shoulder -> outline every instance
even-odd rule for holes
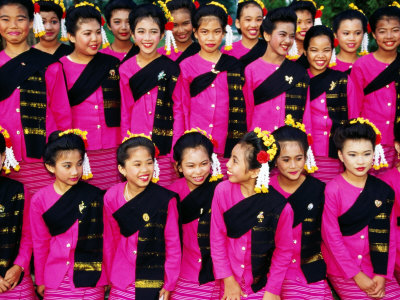
[[[344,72],[338,70],[330,69],[330,75],[333,79],[338,80],[346,79],[348,78],[348,74]]]
[[[376,177],[372,175],[369,175],[369,180],[374,186],[374,190],[380,191],[379,192],[379,194],[383,196],[385,194],[393,194],[394,196],[394,191],[391,186],[381,179]]]
[[[359,57],[355,62],[353,65],[352,69],[356,68],[356,69],[366,65],[366,64],[370,64],[370,63],[373,59],[373,53],[370,53],[370,54],[363,56]]]
[[[179,64],[174,61],[168,57],[164,55],[161,55],[160,59],[160,63],[162,63],[170,73],[172,75],[179,75],[180,71]]]
[[[311,188],[315,191],[321,191],[323,192],[325,190],[326,184],[320,180],[312,176],[307,176],[306,180],[310,188]]]
[[[112,55],[100,52],[98,52],[97,55],[102,62],[106,62],[110,64],[119,64],[120,62],[120,60],[114,56],[112,56]]]
[[[133,68],[136,64],[136,56],[133,56],[125,61],[120,65],[119,70],[120,74],[123,73],[134,73]]]
[[[55,193],[53,185],[53,183],[39,189],[32,197],[31,200],[31,205],[34,206],[41,202],[45,199],[51,195]]]
[[[118,183],[112,186],[105,192],[104,201],[106,202],[115,197],[115,195],[119,193],[120,191],[124,189],[126,182],[120,182],[122,183]]]
[[[215,194],[219,193],[223,193],[232,189],[234,184],[229,181],[230,180],[227,180],[220,182],[215,189]]]
[[[9,193],[15,194],[18,193],[24,192],[24,187],[22,183],[18,181],[11,179],[7,177],[0,176],[0,186],[1,186],[3,191],[5,190]]]
[[[326,185],[325,189],[325,193],[326,195],[331,194],[336,194],[337,192],[340,188],[340,180],[339,176],[343,176],[340,174],[335,177],[329,182]]]
[[[167,187],[167,189],[177,193],[180,194],[180,193],[186,185],[187,187],[186,179],[183,177],[182,177],[173,182],[172,184]]]

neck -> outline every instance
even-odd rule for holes
[[[199,53],[200,57],[201,57],[206,60],[215,63],[217,63],[220,58],[222,54],[219,50],[217,50],[211,53],[207,52],[202,49],[201,49]]]
[[[137,64],[142,68],[149,64],[150,63],[157,58],[161,56],[161,54],[159,54],[156,50],[153,52],[148,54],[141,51],[139,53],[137,56]]]
[[[57,39],[55,39],[52,41],[46,41],[42,39],[41,39],[39,43],[34,47],[37,48],[37,49],[50,54],[54,54],[55,52],[61,44]]]
[[[57,179],[56,180],[53,185],[54,188],[57,194],[62,195],[63,195],[73,186],[69,185],[68,185],[62,182]]]
[[[373,53],[374,57],[379,61],[385,63],[391,63],[396,59],[397,53],[397,49],[395,49],[391,51],[386,51],[380,48],[378,48],[378,50]]]
[[[326,71],[328,67],[325,68],[321,70],[318,70],[310,67],[310,72],[311,72],[313,76],[317,76],[317,75],[321,74]]]
[[[368,175],[369,174],[366,174],[362,176],[357,176],[353,174],[347,170],[345,170],[342,174],[343,178],[348,182],[353,185],[360,188],[364,188]]]
[[[128,180],[126,184],[126,188],[128,195],[126,195],[130,198],[126,200],[128,201],[132,199],[145,190],[147,186],[145,187],[139,187],[129,184],[129,182]]]
[[[243,46],[249,49],[252,49],[258,42],[258,38],[256,39],[248,39],[247,37],[243,36],[242,37],[242,41],[241,41]]]
[[[30,49],[30,47],[26,41],[25,42],[18,44],[13,44],[7,43],[5,50],[4,50],[6,54],[12,58],[13,58]]]
[[[186,41],[187,42],[181,43],[177,41],[178,42],[176,42],[178,50],[181,52],[184,52],[193,42],[191,38]]]
[[[74,50],[69,56],[70,59],[74,62],[82,64],[88,64],[94,57],[95,56],[91,56],[85,55],[81,53]]]
[[[285,59],[285,56],[282,56],[278,54],[272,50],[268,46],[266,53],[264,54],[262,58],[267,62],[273,64],[277,65],[281,65]]]
[[[298,54],[301,56],[304,52],[304,42],[301,40],[297,40],[297,39],[295,40],[298,51]]]
[[[358,59],[357,52],[346,52],[341,49],[338,55],[337,54],[337,58],[341,61],[348,63],[353,63]]]
[[[254,187],[255,189],[256,179],[251,179],[245,182],[240,182],[240,186],[241,192],[245,198],[247,198],[254,195],[255,194]]]
[[[301,175],[297,180],[292,180],[286,177],[281,174],[278,174],[278,182],[281,188],[286,192],[291,194],[295,192],[301,185],[301,184],[305,181],[306,177],[305,175]]]
[[[110,49],[116,52],[121,53],[127,53],[132,48],[133,44],[130,39],[123,41],[116,39],[115,39],[113,43],[110,45]]]

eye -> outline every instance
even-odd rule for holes
[[[82,166],[83,164],[83,162],[79,162],[78,165],[78,166]]]
[[[355,157],[356,155],[352,153],[353,154],[349,154],[350,157]]]
[[[286,163],[289,162],[289,159],[286,158],[284,159],[281,160]]]

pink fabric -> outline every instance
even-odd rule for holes
[[[73,284],[68,275],[65,276],[59,287],[55,289],[53,288],[45,288],[44,300],[62,300],[66,299],[75,300],[104,300],[105,291],[104,287],[100,286],[101,287],[87,288],[70,288]]]
[[[321,281],[309,284],[300,281],[285,279],[283,283],[282,288],[281,299],[284,300],[333,300],[332,292],[328,284],[327,280],[321,280]]]
[[[105,48],[104,48],[100,50],[99,51],[99,52],[113,56],[117,58],[121,61],[124,59],[127,53],[123,52],[117,52],[113,50],[109,47]]]
[[[351,208],[363,189],[353,186],[344,179],[342,175],[338,175],[331,181],[327,185],[325,191],[325,202],[322,220],[322,236],[323,240],[322,249],[323,256],[327,265],[327,273],[333,276],[340,277],[344,279],[351,279],[362,270],[368,276],[372,278],[374,275],[369,250],[368,225],[357,233],[351,236],[342,236],[338,222],[338,217],[342,215]],[[390,235],[389,256],[387,274],[385,277],[389,280],[393,278],[396,250],[394,246],[396,243],[396,234],[395,230],[390,230]],[[395,228],[395,214],[391,213],[391,228]]]
[[[221,286],[222,282],[218,280],[204,284],[200,286],[198,282],[190,281],[180,277],[178,280],[175,290],[171,293],[171,300],[192,300],[194,296],[196,300],[220,300],[222,297],[221,290]]]
[[[190,83],[198,76],[211,71],[215,66],[212,62],[204,60],[198,53],[186,59],[180,64],[181,72],[175,89],[174,110],[174,130],[173,145],[176,141],[186,130],[197,127],[207,131],[218,142],[218,146],[214,150],[216,154],[224,154],[228,126],[229,104],[229,97],[227,79],[227,72],[223,72],[219,73],[213,83],[207,88],[195,97],[191,98],[190,93]]]
[[[2,293],[0,293],[0,300],[36,300],[37,298],[35,294],[34,288],[31,276],[29,274],[28,276],[24,276],[24,277],[19,285],[18,285],[12,290]]]
[[[113,285],[110,291],[109,300],[135,300],[135,285],[136,284],[132,283],[125,289],[121,289]]]
[[[89,150],[87,153],[89,160],[93,176],[94,177],[86,182],[105,190],[118,183],[122,181],[118,169],[117,164],[117,160],[116,156],[117,148],[116,148],[93,150]]]
[[[35,280],[37,285],[45,285],[46,288],[55,289],[61,289],[61,283],[65,282],[65,275],[73,279],[75,251],[78,239],[78,220],[65,232],[56,236],[51,236],[47,226],[41,216],[58,201],[61,196],[55,192],[53,184],[51,184],[38,191],[32,198],[30,216],[33,243],[35,274]],[[106,274],[104,270],[104,266],[102,266],[102,273],[97,285],[99,287],[107,284]],[[71,290],[75,289],[72,280],[69,281]]]
[[[238,59],[239,59],[250,51],[252,49],[247,48],[242,44],[242,40],[241,40],[234,42],[232,45],[232,49],[228,51],[229,50],[221,49],[221,51],[222,53],[230,55]]]
[[[249,295],[253,294],[251,287],[253,280],[251,265],[251,231],[236,239],[227,237],[226,227],[223,217],[223,213],[244,199],[239,184],[234,184],[228,181],[224,181],[218,185],[215,191],[212,205],[211,226],[211,254],[214,265],[214,271],[216,279],[222,279],[233,275],[238,283],[244,283],[243,291]],[[266,285],[266,290],[279,296],[281,288],[292,254],[292,235],[293,211],[289,204],[287,204],[280,215],[275,236],[275,243],[276,247],[273,254],[271,266],[268,275],[268,281]]]
[[[358,115],[367,119],[374,123],[381,132],[382,134],[382,144],[387,145],[392,145],[394,139],[393,128],[395,119],[396,107],[396,100],[397,96],[396,92],[395,83],[393,82],[377,91],[365,96],[363,90],[366,86],[382,72],[386,69],[389,64],[378,61],[375,57],[373,53],[371,53],[358,59],[354,64],[350,75],[355,85],[357,105],[354,108],[354,112],[350,112],[351,115]]]
[[[240,300],[262,300],[264,295],[266,291],[266,289],[265,287],[256,293],[246,294],[246,288],[244,282],[240,282],[239,284],[243,292],[245,293],[244,296],[241,296]],[[221,283],[221,299],[224,294],[224,285],[225,284]]]
[[[183,52],[180,51],[176,52],[174,51],[173,46],[171,52],[168,56],[164,46],[159,48],[157,50],[158,53],[167,57],[174,61],[176,61],[180,56]]]
[[[175,170],[170,156],[169,155],[165,155],[157,158],[160,170],[160,177],[158,183],[161,186],[166,187],[173,183],[178,177],[178,175]]]
[[[329,158],[331,157],[320,156],[316,156],[315,159],[318,169],[315,173],[309,174],[312,176],[326,183],[330,181],[335,177],[344,171],[343,165],[339,159]]]
[[[130,285],[135,282],[136,264],[136,255],[138,240],[138,232],[127,238],[121,235],[118,224],[112,215],[116,211],[126,203],[124,196],[124,191],[126,182],[115,185],[109,189],[105,195],[104,200],[104,221],[105,225],[104,240],[104,257],[109,280],[114,287],[124,290]],[[179,274],[181,257],[180,240],[179,234],[177,204],[176,199],[169,201],[167,221],[165,227],[165,247],[166,253],[164,287],[166,290],[173,291],[175,287]]]
[[[105,120],[104,107],[103,92],[101,86],[97,90],[81,103],[71,108],[72,114],[72,126],[88,132],[87,138],[88,140],[88,145],[87,150],[109,149],[110,148],[117,147],[121,141],[120,127],[108,127]],[[68,56],[64,56],[60,60],[63,66],[68,89],[71,89],[74,84],[88,64],[79,64],[71,61]]]
[[[57,62],[48,67],[45,74],[47,99],[46,120],[46,132],[47,138],[53,131],[60,130],[65,130],[71,128],[71,111],[65,86],[61,64]],[[17,88],[10,97],[0,102],[0,110],[2,114],[1,124],[8,132],[12,141],[15,158],[19,161],[23,160],[27,162],[40,162],[40,159],[30,158],[26,157],[26,152],[25,141],[21,122],[20,109],[20,92]],[[0,67],[12,59],[3,50],[0,54]]]
[[[245,70],[245,76],[246,82],[243,88],[243,92],[246,102],[247,121],[248,129],[252,131],[255,127],[259,127],[264,130],[273,131],[280,127],[285,125],[284,121],[286,116],[285,109],[286,97],[286,93],[281,94],[275,98],[261,104],[255,106],[253,92],[263,81],[274,73],[279,67],[279,65],[270,64],[261,57],[256,60],[247,66]],[[311,120],[310,100],[308,95],[305,109],[303,117],[303,122],[308,130],[312,129]],[[266,117],[266,112],[268,112],[268,117]]]
[[[356,285],[353,279],[347,279],[340,277],[333,276],[329,276],[329,279],[334,289],[339,296],[341,300],[368,300],[377,299],[370,297]],[[396,300],[400,299],[400,289],[399,285],[396,280],[386,281],[385,290],[385,297],[379,299],[386,300]]]
[[[353,63],[344,62],[337,58],[336,59],[336,66],[331,67],[333,68],[331,69],[336,70],[343,72],[345,72],[347,71],[353,67]]]

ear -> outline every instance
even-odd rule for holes
[[[197,31],[194,27],[193,29],[193,33],[196,39],[198,40],[198,36]]]
[[[397,141],[393,144],[395,145],[395,149],[398,154],[400,154],[400,142],[397,142]]]
[[[307,51],[305,49],[304,52],[303,52],[306,57],[307,57]]]
[[[122,176],[126,177],[126,173],[127,173],[125,169],[125,168],[118,164],[118,169],[121,175],[124,175]]]
[[[111,28],[107,22],[107,27],[111,32]]]
[[[374,32],[372,32],[372,35],[375,40],[376,40],[376,36]]]
[[[266,42],[270,42],[271,41],[271,37],[272,35],[265,32],[263,32],[263,36]]]
[[[181,166],[177,164],[179,163],[177,162],[175,162],[174,165],[175,168],[178,172],[183,173],[183,170]]]
[[[160,39],[161,40],[164,38],[165,34],[166,33],[162,33]]]
[[[69,33],[67,33],[67,34],[69,41],[75,44],[76,43],[76,39],[75,36]]]
[[[337,35],[338,34],[334,33],[334,38],[337,39]]]
[[[29,24],[29,27],[31,31],[33,27],[33,20],[31,20]]]
[[[338,150],[338,156],[341,162],[344,163],[343,154],[341,150]]]
[[[260,170],[260,168],[256,168],[258,169],[249,170],[250,174],[250,176],[252,179],[256,179],[258,177]]]
[[[240,27],[240,23],[239,18],[236,18],[235,23],[235,25],[237,29],[242,29]]]
[[[55,172],[55,167],[51,165],[47,164],[45,164],[46,169],[51,173],[54,174]]]
[[[1,160],[0,169],[0,171],[2,166],[3,166],[6,156],[5,152],[3,153],[1,153],[0,156]]]

